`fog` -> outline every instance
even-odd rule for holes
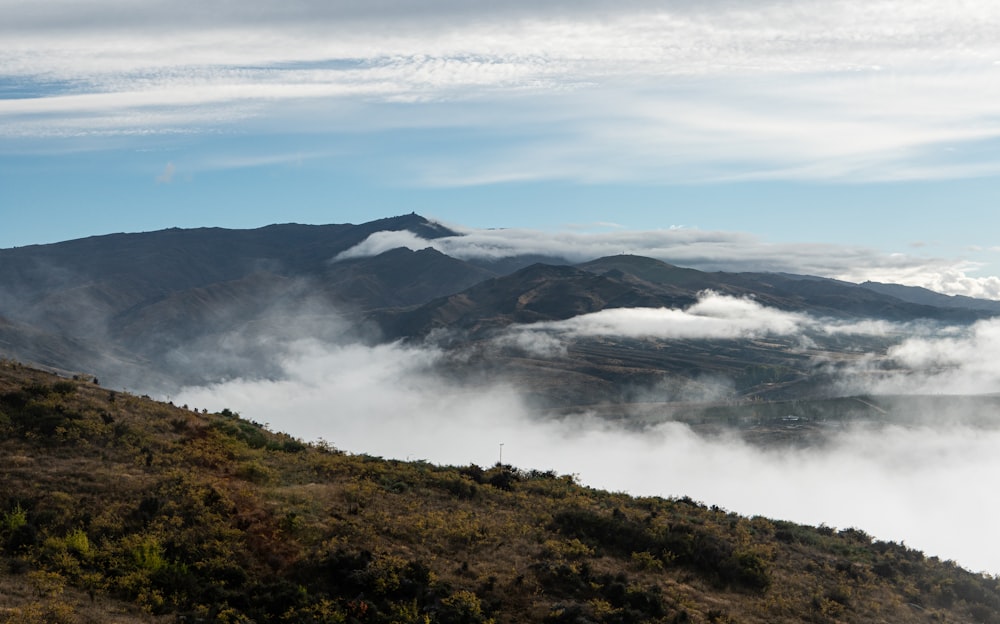
[[[555,418],[533,412],[516,388],[500,379],[487,384],[468,385],[442,375],[438,366],[450,355],[443,349],[427,345],[332,343],[310,338],[287,341],[276,353],[276,374],[267,380],[239,378],[214,385],[187,388],[173,397],[175,403],[216,410],[226,408],[308,441],[322,440],[347,452],[454,465],[492,465],[499,460],[502,443],[504,464],[576,475],[586,485],[638,495],[686,496],[739,513],[840,528],[857,527],[881,539],[897,541],[975,570],[1000,574],[1000,546],[990,540],[1000,509],[1000,498],[984,485],[1000,480],[1000,428],[958,414],[896,414],[892,424],[859,423],[831,431],[825,444],[802,448],[753,446],[735,435],[703,436],[682,423],[668,422],[643,428],[627,428],[583,411]],[[943,337],[924,336],[901,341],[888,355],[867,358],[865,366],[844,373],[856,382],[874,374],[876,360],[891,371],[881,382],[885,390],[901,391],[898,380],[917,375],[923,382],[953,379],[962,370],[978,371],[980,381],[1000,367],[987,367],[1000,325],[984,322],[964,332],[947,328]],[[672,314],[712,314],[712,319],[742,327],[755,315],[773,322],[760,331],[794,331],[820,322],[803,315],[788,315],[745,301],[707,294],[700,305]],[[566,334],[533,330],[544,336],[551,354],[558,354]],[[508,341],[526,335],[522,327],[505,334]],[[913,383],[909,390],[931,390]],[[605,325],[603,331],[616,332],[615,325]]]

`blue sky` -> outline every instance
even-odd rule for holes
[[[256,227],[276,222],[358,222],[412,211],[471,228],[508,227],[560,236],[590,232],[607,242],[617,234],[675,228],[742,235],[718,266],[789,270],[801,254],[826,257],[805,267],[834,277],[907,282],[948,292],[1000,298],[1000,211],[1000,39],[1000,7],[991,2],[898,1],[626,1],[474,2],[453,0],[357,2],[223,2],[94,0],[89,2],[0,0],[0,247],[44,243],[103,233],[203,226]]]

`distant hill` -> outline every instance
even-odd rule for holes
[[[431,302],[412,310],[403,310],[380,317],[392,337],[422,336],[438,328],[466,329],[476,331],[519,323],[558,320],[610,308],[641,307],[682,307],[696,303],[699,293],[707,290],[738,297],[751,297],[761,304],[782,310],[802,312],[836,318],[860,317],[898,321],[921,319],[966,323],[990,316],[989,307],[936,306],[931,304],[907,301],[850,283],[814,277],[767,273],[712,273],[679,267],[646,257],[621,255],[601,258],[571,267],[536,264],[508,275],[488,280],[462,291]]]
[[[687,498],[636,498],[580,486],[571,477],[523,466],[437,466],[346,454],[329,445],[309,445],[229,412],[209,413],[109,390],[87,380],[67,380],[4,360],[0,364],[0,455],[5,459],[0,488],[0,624],[135,624],[178,622],[324,622],[484,624],[555,624],[849,622],[861,623],[1000,622],[1000,590],[994,577],[970,572],[895,542],[875,540],[859,528],[810,527],[763,517],[748,518]]]

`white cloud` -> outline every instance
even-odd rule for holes
[[[551,331],[577,336],[597,336],[652,337],[668,339],[727,339],[754,338],[770,334],[787,335],[799,332],[809,320],[805,315],[784,312],[763,306],[751,300],[731,297],[705,292],[697,303],[684,310],[660,308],[627,308],[607,309],[561,321],[543,322],[522,327],[522,331],[542,332]]]
[[[407,230],[382,231],[375,232],[360,243],[339,254],[332,260],[336,261],[354,258],[374,256],[396,248],[404,247],[417,251],[433,246],[430,242]]]
[[[990,319],[977,322],[968,328],[939,328],[910,337],[888,350],[885,357],[864,360],[857,366],[845,370],[844,388],[850,391],[890,394],[962,395],[1000,393],[1000,320]]]
[[[506,388],[468,389],[435,376],[431,367],[442,358],[442,351],[425,348],[409,348],[394,344],[371,347],[355,344],[333,347],[312,341],[301,341],[282,361],[283,377],[265,381],[241,379],[202,388],[189,388],[179,393],[173,401],[197,405],[227,406],[259,421],[268,422],[276,428],[309,439],[325,438],[339,447],[357,452],[369,452],[403,458],[432,458],[443,448],[452,448],[451,458],[434,458],[438,461],[459,461],[458,456],[479,449],[479,461],[486,462],[497,444],[494,435],[505,430],[505,416],[524,413],[519,397]],[[451,417],[483,429],[478,443],[470,439],[470,431],[460,428],[453,430],[440,426]],[[380,430],[383,439],[380,444],[370,445]]]
[[[998,139],[994,102],[1000,98],[995,30],[1000,10],[993,2],[970,2],[959,7],[936,1],[679,2],[656,6],[645,2],[465,3],[441,1],[413,4],[385,1],[363,8],[351,3],[296,2],[276,7],[262,0],[243,2],[238,9],[202,3],[42,2],[0,1],[3,75],[37,84],[42,96],[0,101],[0,136],[91,136],[96,133],[208,131],[250,119],[271,127],[298,128],[305,108],[311,126],[326,131],[358,131],[334,110],[344,101],[360,108],[367,130],[386,124],[469,128],[509,138],[504,144],[480,144],[478,156],[433,152],[413,165],[408,182],[450,186],[515,180],[642,181],[655,183],[750,179],[826,179],[881,180],[989,175],[1000,170],[994,159],[964,156],[953,148]],[[408,103],[407,114],[387,119],[377,108],[387,102]],[[462,115],[453,115],[450,101],[471,105]]]
[[[848,336],[902,341],[907,335],[912,337],[899,347],[890,350],[888,355],[851,353],[849,370],[837,372],[844,379],[840,384],[845,393],[873,391],[872,369],[888,360],[901,362],[907,374],[919,369],[918,363],[902,360],[897,350],[923,337],[951,332],[960,333],[962,329],[930,324],[909,323],[905,324],[869,319],[847,321],[839,319],[817,318],[807,314],[783,311],[762,305],[751,299],[733,297],[707,291],[698,294],[700,300],[684,309],[652,308],[611,308],[562,320],[509,326],[491,342],[499,347],[519,350],[534,357],[557,358],[568,353],[570,343],[579,338],[595,337],[649,339],[660,341],[683,340],[751,340],[769,337],[795,338],[802,349],[816,348],[816,338],[827,336]],[[983,378],[977,378],[964,386],[963,392],[974,395],[977,381],[981,384]],[[911,385],[904,392],[915,392],[920,385]],[[961,353],[962,365],[970,360]],[[898,383],[893,386],[893,392],[903,386]],[[883,393],[888,385],[877,386]],[[983,344],[978,336],[973,344]]]

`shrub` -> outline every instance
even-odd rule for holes
[[[442,624],[482,624],[493,623],[492,619],[484,616],[480,600],[473,592],[461,590],[441,600],[441,606],[437,614],[436,621]]]
[[[27,524],[27,512],[17,503],[11,511],[4,513],[2,519],[0,519],[0,530],[4,535],[8,535]]]
[[[547,540],[543,545],[543,555],[548,559],[558,560],[561,559],[577,559],[594,556],[595,552],[593,548],[582,542],[579,539],[573,538],[568,540]]]
[[[662,571],[664,567],[663,565],[663,561],[645,550],[641,552],[633,552],[631,556],[632,561],[640,570],[649,571]]]
[[[58,381],[51,388],[51,392],[59,395],[66,396],[70,395],[76,392],[77,388],[76,384],[71,381]]]
[[[132,562],[138,569],[155,572],[167,566],[167,562],[164,557],[163,548],[158,539],[152,536],[136,536],[132,541],[129,552]]]

